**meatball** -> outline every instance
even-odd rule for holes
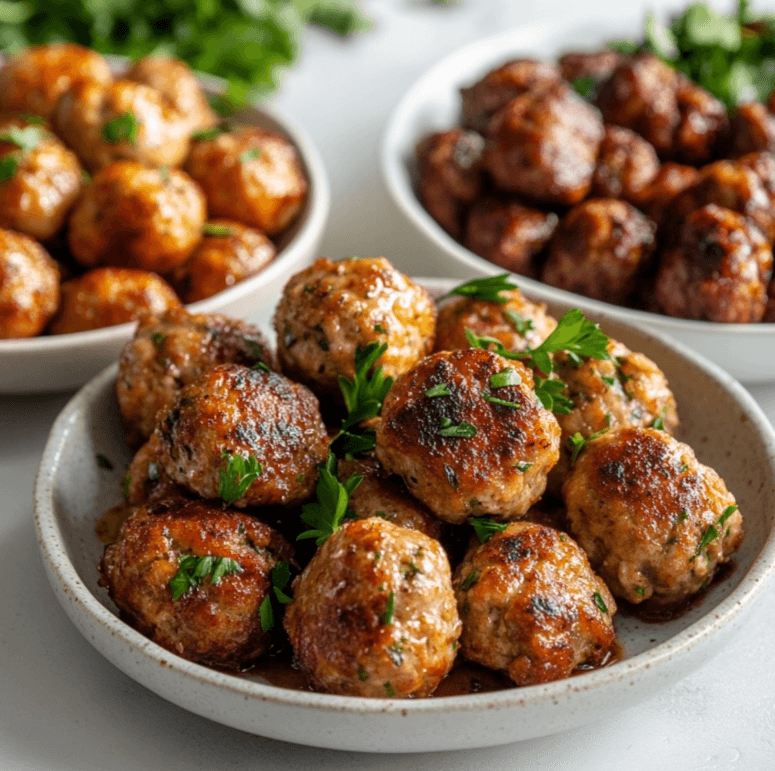
[[[478,337],[486,337],[498,339],[508,351],[523,351],[529,348],[537,348],[557,325],[556,320],[546,313],[546,304],[529,301],[518,289],[499,292],[506,303],[491,302],[463,297],[456,297],[444,303],[439,310],[434,351],[446,351],[469,348],[470,344],[465,332],[469,330]]]
[[[676,99],[680,117],[678,126],[673,139],[674,145],[673,157],[686,163],[696,165],[706,163],[719,155],[718,150],[728,143],[729,131],[729,122],[725,105],[707,91],[683,75],[679,75],[676,93]]]
[[[666,218],[671,202],[676,195],[695,183],[699,177],[699,172],[694,167],[668,162],[662,165],[654,178],[641,190],[633,196],[632,202],[653,221],[660,225]]]
[[[28,113],[48,119],[52,117],[60,97],[71,88],[81,83],[93,83],[106,86],[112,82],[112,73],[106,60],[99,53],[78,45],[70,44],[54,44],[26,49],[10,59],[0,71],[0,110]]]
[[[424,207],[439,224],[454,238],[459,240],[462,234],[462,225],[465,212],[481,193],[483,182],[483,169],[481,157],[484,141],[479,134],[458,129],[430,134],[419,142],[415,151],[417,162],[417,193]]]
[[[27,236],[9,230],[0,230],[0,339],[31,337],[40,334],[56,311],[60,301],[60,274],[56,263],[41,245]]]
[[[159,461],[159,457],[163,444],[160,434],[155,433],[136,452],[124,476],[122,485],[126,504],[131,507],[136,507],[149,502],[156,502],[174,497],[185,498],[183,489],[174,483],[164,471]]]
[[[519,202],[494,196],[485,196],[475,203],[471,209],[466,223],[464,241],[465,246],[476,254],[512,272],[533,277],[536,273],[536,264],[539,256],[550,239],[559,220],[557,214],[526,206]]]
[[[529,91],[560,81],[561,76],[556,66],[533,59],[516,59],[508,62],[490,72],[472,86],[461,89],[462,111],[462,124],[464,128],[473,130],[486,135],[490,120],[495,113],[513,99]]]
[[[250,367],[262,362],[276,370],[275,358],[264,336],[252,325],[215,314],[190,314],[181,308],[174,308],[161,315],[146,315],[140,318],[134,338],[125,345],[119,357],[119,372],[116,384],[116,392],[129,446],[135,447],[150,437],[155,427],[157,414],[168,412],[181,388],[191,383],[204,372],[218,364],[235,363]]]
[[[432,349],[436,317],[435,305],[428,292],[395,269],[384,257],[335,261],[319,258],[308,268],[293,276],[286,285],[273,318],[278,341],[278,354],[283,371],[291,378],[307,384],[318,393],[341,399],[338,376],[354,378],[356,352],[374,342],[387,344],[387,349],[379,359],[385,375],[394,377],[408,370]]]
[[[64,282],[61,286],[61,301],[58,312],[50,324],[49,330],[53,335],[84,331],[116,325],[135,320],[145,313],[159,314],[179,306],[180,302],[173,290],[164,280],[155,274],[146,271],[123,268],[97,268],[78,277]]]
[[[206,214],[205,200],[199,187],[184,173],[176,169],[163,170],[147,168],[135,161],[119,161],[97,172],[76,206],[70,220],[68,241],[73,254],[80,263],[87,266],[105,264],[139,268],[164,273],[171,271],[186,260],[200,241]]]
[[[625,58],[623,54],[612,50],[602,50],[593,52],[570,52],[562,56],[558,61],[562,76],[566,80],[572,82],[588,78],[599,84],[609,78]]]
[[[230,220],[215,220],[205,225],[202,240],[188,259],[176,269],[171,279],[184,303],[192,303],[212,296],[262,271],[276,256],[275,246],[269,238],[259,231]]]
[[[211,215],[233,219],[260,229],[270,236],[280,233],[295,221],[306,199],[307,184],[296,148],[282,135],[253,127],[245,127],[226,133],[221,133],[215,138],[194,142],[185,167],[187,171],[204,189]]]
[[[95,171],[120,160],[130,160],[152,167],[180,165],[186,157],[189,147],[189,128],[185,118],[169,105],[158,91],[143,84],[120,79],[108,86],[91,83],[83,83],[66,92],[59,101],[54,117],[56,131],[77,154],[90,171]]]
[[[586,444],[562,488],[571,531],[587,554],[593,568],[605,580],[613,594],[632,603],[648,602],[652,606],[675,606],[706,586],[720,563],[726,562],[742,541],[742,519],[732,495],[714,470],[698,462],[692,449],[664,432],[651,428],[620,428]]]
[[[682,226],[676,245],[663,253],[656,280],[656,298],[664,313],[673,316],[731,323],[746,323],[760,321],[764,315],[767,299],[766,289],[772,272],[773,256],[767,241],[758,229],[747,222],[743,216],[733,211],[709,204],[691,214]]]
[[[45,128],[24,117],[0,119],[0,161],[6,171],[0,183],[0,227],[16,230],[40,240],[52,239],[63,227],[66,217],[80,193],[82,185],[82,169],[76,156]]]
[[[629,129],[607,124],[592,181],[591,196],[606,198],[623,198],[631,203],[635,202],[638,196],[655,178],[659,170],[660,164],[654,148],[644,139]]]
[[[251,369],[235,363],[215,366],[181,389],[166,417],[160,420],[157,429],[164,441],[160,457],[161,466],[175,482],[207,500],[223,497],[222,478],[227,476],[232,457],[253,458],[260,464],[260,472],[244,492],[233,503],[237,507],[279,504],[288,506],[305,501],[314,492],[317,479],[317,466],[327,456],[328,438],[320,414],[317,399],[304,387],[268,369]]]
[[[548,471],[558,461],[560,429],[552,413],[542,407],[534,393],[532,375],[524,366],[481,348],[434,353],[398,379],[384,401],[376,436],[376,455],[386,470],[401,476],[412,494],[424,503],[441,519],[456,524],[471,516],[490,515],[503,521],[521,517],[543,495]]]
[[[607,587],[593,572],[586,556],[576,543],[558,530],[530,522],[513,522],[502,532],[495,533],[486,543],[475,545],[455,571],[453,582],[463,627],[460,643],[460,654],[468,660],[505,673],[519,686],[544,683],[568,677],[579,666],[601,665],[616,639],[612,618],[616,610],[616,604]]]
[[[767,197],[770,203],[771,210],[775,209],[775,156],[769,152],[755,152],[744,155],[737,159],[737,163],[751,170],[756,174],[763,186]],[[747,211],[742,212],[747,215]]]
[[[749,153],[762,151],[771,152],[775,149],[775,118],[761,102],[752,102],[737,106],[734,116],[731,121],[730,130],[729,153],[730,157],[735,158]]]
[[[240,670],[264,653],[270,643],[270,635],[262,629],[260,606],[271,594],[271,572],[278,561],[291,559],[291,548],[275,531],[250,516],[212,506],[204,502],[174,500],[143,506],[123,524],[117,542],[107,547],[100,565],[100,585],[105,586],[125,621],[169,651],[197,663],[233,670]],[[191,558],[197,558],[196,567],[211,565],[204,577],[196,578]]]
[[[577,206],[562,218],[549,244],[548,257],[542,272],[542,280],[550,285],[597,299],[617,304],[625,304],[638,288],[639,279],[648,265],[655,246],[656,225],[627,202],[614,199],[591,199]]]
[[[582,200],[589,191],[603,133],[603,127],[598,112],[566,85],[558,83],[548,87],[528,92],[507,103],[492,119],[483,153],[484,163],[498,188],[504,191],[517,193],[539,203],[572,205]]]
[[[284,623],[298,664],[310,677],[315,688],[338,694],[372,697],[422,697],[430,695],[452,667],[461,626],[452,589],[449,562],[439,543],[415,530],[407,530],[377,517],[347,522],[323,544],[293,586],[294,601],[287,607]]]
[[[775,322],[775,280],[771,280],[768,286],[767,293],[767,302],[764,315],[761,321],[771,323]]]

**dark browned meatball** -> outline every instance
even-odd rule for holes
[[[648,264],[655,245],[656,225],[627,202],[614,199],[591,199],[577,206],[562,218],[550,242],[548,256],[542,272],[542,280],[553,286],[616,304],[626,303],[636,290],[639,278]]]
[[[100,584],[107,587],[124,620],[161,646],[182,657],[206,665],[238,670],[258,658],[268,647],[271,636],[262,629],[259,607],[264,600],[272,595],[270,573],[279,560],[289,560],[293,551],[279,534],[252,517],[197,501],[168,500],[142,507],[123,524],[117,542],[107,547],[100,565]],[[209,559],[210,569],[202,579],[192,578],[187,591],[182,573],[193,574],[193,567],[185,571],[190,558]]]
[[[572,539],[557,530],[530,522],[513,522],[504,531],[496,533],[484,544],[475,545],[455,571],[453,584],[463,625],[460,655],[471,661],[505,673],[519,686],[544,683],[568,677],[577,667],[601,665],[616,639],[612,618],[616,610],[616,604],[606,585],[594,574],[584,553]]]
[[[452,666],[461,626],[452,589],[449,562],[439,543],[415,530],[407,530],[377,517],[347,522],[325,542],[293,585],[293,602],[287,607],[284,623],[298,664],[307,672],[316,688],[333,693],[372,697],[422,697],[430,695]]]
[[[430,134],[419,142],[415,151],[417,162],[417,190],[420,200],[427,211],[453,238],[460,239],[465,212],[481,193],[483,182],[483,167],[481,157],[484,141],[478,133],[458,129]]]
[[[746,323],[760,321],[764,315],[767,298],[766,289],[772,272],[773,256],[767,241],[758,229],[750,224],[738,213],[710,204],[692,213],[684,223],[676,245],[663,252],[656,282],[656,298],[666,315],[733,323]]]
[[[667,162],[660,167],[656,175],[631,201],[652,220],[660,226],[665,218],[673,198],[679,193],[696,182],[699,177],[699,171],[693,167]]]
[[[737,159],[737,163],[753,171],[761,181],[770,204],[771,209],[775,209],[775,156],[769,152],[755,152],[744,155]]]
[[[735,158],[753,152],[772,152],[775,148],[775,119],[762,102],[752,102],[737,106],[730,123],[729,156]]]
[[[163,446],[163,441],[160,434],[154,433],[137,451],[129,465],[122,481],[122,485],[125,501],[128,506],[133,508],[151,502],[156,502],[174,497],[185,498],[185,491],[168,476],[162,467],[159,459]]]
[[[485,196],[476,202],[471,209],[466,223],[464,241],[466,247],[480,256],[512,272],[532,276],[536,275],[536,262],[555,229],[559,219],[555,213],[526,206],[519,202],[495,196]]]
[[[559,82],[550,86],[528,92],[507,103],[492,119],[484,151],[484,162],[497,187],[505,191],[517,193],[539,203],[572,205],[583,199],[589,191],[604,127],[596,110],[569,87]]]
[[[719,149],[728,144],[729,124],[726,109],[722,103],[707,91],[683,75],[679,75],[676,96],[680,119],[674,138],[674,151],[670,157],[689,164],[698,165],[708,162],[719,156]]]
[[[771,280],[768,286],[767,293],[767,302],[764,315],[761,321],[771,323],[775,322],[775,280]]]
[[[562,76],[566,80],[572,82],[588,78],[600,84],[608,79],[625,58],[623,54],[612,50],[602,50],[593,52],[570,52],[562,56],[558,61]]]
[[[656,178],[660,165],[655,150],[647,141],[631,130],[613,125],[606,125],[592,182],[591,195],[604,198],[622,198],[634,204],[638,195]]]

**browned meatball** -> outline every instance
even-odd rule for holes
[[[271,637],[262,628],[259,607],[271,593],[270,573],[279,560],[290,560],[291,549],[278,533],[252,517],[196,501],[173,500],[141,507],[123,526],[117,542],[107,547],[100,565],[100,584],[107,587],[124,620],[158,644],[184,658],[207,665],[237,670],[252,662],[267,649]],[[201,580],[192,579],[189,588],[175,599],[175,591],[186,568],[185,560],[192,558],[211,558],[211,568]],[[224,574],[218,578],[219,565]]]
[[[676,96],[680,117],[678,126],[673,139],[674,147],[673,158],[694,165],[706,163],[719,155],[719,150],[728,143],[729,123],[725,106],[707,91],[683,75],[679,75]]]
[[[167,474],[177,483],[204,498],[213,499],[221,497],[221,477],[228,470],[230,456],[253,458],[260,464],[261,471],[241,496],[232,503],[239,507],[251,505],[292,505],[308,499],[315,489],[317,478],[317,465],[325,459],[328,447],[328,438],[321,418],[317,399],[304,387],[268,369],[252,369],[236,364],[223,364],[212,368],[181,389],[172,407],[157,429],[164,441],[160,461]]]
[[[452,589],[449,562],[439,543],[419,532],[400,527],[377,517],[347,522],[326,541],[293,585],[293,602],[287,607],[284,623],[298,664],[307,672],[316,688],[333,693],[371,697],[422,697],[430,695],[452,666],[461,626]]]
[[[492,119],[483,155],[485,165],[497,187],[504,191],[517,193],[539,203],[572,205],[583,199],[589,191],[603,132],[603,127],[598,112],[566,85],[558,83],[545,88],[528,92],[507,103]]]
[[[699,177],[699,171],[693,167],[667,162],[662,165],[654,178],[641,190],[634,196],[632,202],[652,220],[660,226],[666,217],[673,198],[679,193],[696,182]]]
[[[168,310],[179,306],[180,302],[173,290],[162,278],[152,272],[123,268],[98,268],[61,284],[61,305],[48,330],[54,335],[84,331],[120,324],[137,319],[144,313],[161,314]]]
[[[125,501],[129,506],[134,507],[150,502],[156,502],[173,497],[184,498],[184,489],[174,483],[166,473],[159,462],[159,457],[164,444],[160,434],[156,433],[138,449],[129,465],[122,481],[122,485]]]
[[[542,407],[534,394],[532,374],[522,365],[480,348],[434,353],[398,379],[384,401],[376,439],[376,455],[386,470],[401,476],[412,494],[424,503],[440,518],[452,523],[462,523],[467,517],[487,514],[501,520],[519,519],[545,490],[547,473],[558,460],[560,429],[552,413]],[[444,393],[435,396],[433,389]]]
[[[775,148],[775,119],[763,104],[759,102],[752,102],[737,106],[730,124],[729,156],[735,158],[753,152],[767,151],[772,152]]]
[[[188,259],[176,269],[171,279],[184,303],[192,303],[212,296],[260,272],[273,260],[276,254],[275,246],[269,238],[259,231],[231,220],[213,220],[204,226],[202,240]]]
[[[656,177],[660,166],[655,150],[647,141],[631,130],[613,125],[606,125],[592,182],[591,195],[604,198],[623,198],[632,203],[637,197]]]
[[[775,156],[769,152],[755,152],[744,155],[737,159],[737,163],[753,171],[761,181],[770,204],[771,209],[775,209]],[[740,212],[743,213],[747,215],[747,212]]]
[[[478,133],[458,129],[430,134],[419,142],[415,151],[417,162],[417,193],[424,207],[439,224],[456,239],[460,239],[465,212],[481,193],[483,182],[483,169],[481,157],[484,141]]]
[[[610,432],[586,445],[566,480],[563,491],[572,533],[586,552],[592,566],[606,582],[614,595],[636,604],[649,600],[650,605],[676,605],[708,584],[719,564],[727,561],[742,541],[742,518],[735,505],[735,500],[715,471],[698,462],[691,448],[662,431],[645,428],[622,428]]]
[[[383,257],[335,261],[319,258],[308,268],[293,276],[286,285],[273,317],[278,340],[278,354],[283,371],[290,377],[308,385],[318,393],[340,398],[338,375],[353,379],[355,372],[355,356],[358,348],[363,349],[372,342],[387,343],[388,348],[379,360],[386,376],[394,377],[406,371],[432,349],[436,317],[435,305],[428,292],[398,271]]]
[[[85,82],[107,85],[112,82],[112,74],[107,61],[98,53],[81,46],[72,44],[54,44],[25,49],[9,60],[0,71],[0,110],[16,111],[36,115],[48,119],[52,116],[60,96],[75,85]]]
[[[60,274],[56,263],[41,245],[27,236],[12,231],[0,230],[0,339],[30,337],[40,334],[56,311],[60,301]]]
[[[66,217],[81,191],[83,177],[81,167],[76,156],[45,128],[22,117],[17,118],[4,116],[0,120],[0,158],[8,173],[3,175],[0,184],[0,227],[16,230],[40,240],[50,239],[62,229]]]
[[[140,318],[134,338],[125,345],[119,357],[119,372],[116,384],[116,392],[129,446],[135,447],[150,437],[155,427],[157,414],[168,412],[181,388],[192,382],[204,372],[218,364],[235,363],[251,367],[262,361],[276,370],[275,358],[264,336],[252,325],[215,314],[190,314],[181,308],[175,308],[159,316],[147,315]]]
[[[212,139],[194,142],[185,167],[188,172],[204,189],[211,215],[233,219],[258,228],[271,236],[278,234],[292,224],[297,217],[306,199],[307,184],[296,148],[282,135],[253,127],[244,127],[230,132],[222,133]]]
[[[181,171],[174,169],[151,169],[133,161],[120,161],[102,169],[94,177],[76,206],[71,217],[68,238],[73,255],[82,265],[91,266],[105,264],[133,267],[165,273],[184,263],[200,241],[206,216],[205,199],[197,184]]]
[[[542,272],[542,280],[550,285],[597,299],[618,304],[626,303],[637,288],[639,279],[648,264],[655,245],[656,225],[628,203],[614,199],[591,199],[577,206],[562,218],[550,242],[548,257]]]
[[[519,202],[494,196],[485,196],[474,204],[467,219],[464,240],[465,246],[478,255],[510,271],[530,276],[535,276],[537,259],[550,239],[559,220],[555,213],[526,206]]]
[[[471,347],[465,331],[469,330],[478,337],[489,337],[499,340],[508,351],[520,351],[538,347],[557,325],[556,320],[546,313],[546,304],[529,301],[518,289],[498,293],[508,301],[499,303],[461,297],[452,298],[440,307],[434,347],[435,351],[463,349]]]
[[[474,662],[505,673],[519,686],[544,683],[568,677],[579,665],[593,666],[602,664],[616,639],[612,618],[616,610],[616,604],[607,587],[593,572],[585,554],[573,540],[557,530],[530,522],[513,522],[504,531],[496,533],[484,544],[475,545],[455,571],[453,584],[463,625],[460,655]]]
[[[773,256],[767,241],[757,228],[749,224],[743,216],[733,211],[710,204],[692,213],[684,223],[677,244],[663,253],[656,281],[656,298],[666,315],[731,323],[744,323],[760,321],[764,315],[767,299],[766,288],[772,272]]]
[[[558,82],[561,78],[560,71],[553,65],[533,59],[516,59],[508,62],[490,72],[472,86],[461,89],[462,109],[462,126],[486,135],[490,120],[494,114],[511,100],[527,92],[545,85]]]
[[[562,76],[566,80],[572,82],[587,78],[590,78],[598,83],[605,81],[624,60],[624,55],[616,51],[610,50],[602,50],[593,52],[570,52],[562,56],[558,61]]]
[[[771,280],[768,286],[767,293],[767,302],[764,315],[761,321],[770,323],[775,322],[775,280]]]

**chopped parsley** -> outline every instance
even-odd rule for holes
[[[572,467],[574,465],[579,454],[586,444],[598,438],[608,432],[608,427],[591,435],[587,438],[584,438],[581,433],[577,432],[568,439],[568,448],[572,451],[570,463]]]
[[[451,395],[451,391],[446,383],[441,383],[432,387],[425,392],[425,396],[430,398],[434,397],[447,396]]]
[[[380,334],[387,334],[387,329],[382,325],[378,323],[379,324],[375,324],[373,328],[375,332],[379,333]]]
[[[599,609],[604,613],[608,614],[608,609],[606,605],[600,592],[595,592],[593,596],[596,604]]]
[[[196,132],[191,135],[191,139],[195,141],[211,141],[227,131],[225,124],[220,124],[220,125],[200,131]]]
[[[519,461],[516,465],[516,467],[519,471],[524,472],[528,470],[528,469],[534,464],[529,462],[523,461]]]
[[[592,77],[582,77],[570,82],[570,84],[576,93],[584,99],[593,99],[596,93],[598,82]]]
[[[507,527],[507,523],[499,523],[487,517],[473,517],[468,519],[469,524],[472,526],[481,543],[486,543],[495,533],[505,531]]]
[[[394,613],[394,592],[390,591],[388,596],[388,600],[387,605],[385,611],[381,614],[380,619],[381,623],[385,625],[392,625],[393,621]]]
[[[451,419],[443,416],[440,420],[439,434],[446,437],[467,438],[475,436],[477,432],[475,427],[467,422],[463,422],[459,424],[453,424]]]
[[[496,388],[510,386],[521,385],[522,379],[519,373],[514,368],[506,368],[501,371],[491,376],[489,382],[491,388]]]
[[[211,585],[217,585],[223,576],[243,572],[242,565],[230,558],[211,555],[199,557],[192,555],[179,557],[179,569],[175,576],[170,580],[169,584],[172,591],[172,599],[177,600],[185,594],[192,588],[200,584],[206,577],[210,576]]]
[[[233,235],[233,230],[229,226],[210,223],[204,223],[202,230],[203,235],[208,236],[229,236]]]
[[[514,409],[521,409],[521,405],[517,403],[501,399],[492,395],[493,394],[485,393],[483,395],[484,400],[491,404],[508,407]]]
[[[463,582],[462,582],[460,587],[461,591],[467,591],[474,586],[477,582],[480,576],[480,572],[475,569],[468,574]]]
[[[104,455],[99,453],[95,456],[98,467],[103,468],[107,470],[114,470],[114,464]]]
[[[714,524],[710,524],[703,532],[694,554],[689,561],[692,561],[702,554],[714,540],[720,536],[719,529],[723,529],[724,524],[734,512],[738,510],[738,505],[732,505],[725,508],[717,522],[718,528]]]
[[[240,163],[246,163],[257,159],[261,156],[262,152],[260,148],[255,147],[241,153],[239,157]]]
[[[396,693],[391,683],[389,681],[384,683],[384,686],[387,696],[392,698],[396,696]]]
[[[526,319],[519,314],[513,311],[505,311],[504,315],[511,321],[518,334],[524,337],[530,331],[534,330],[535,326],[532,319]]]
[[[139,130],[139,124],[133,112],[127,110],[118,116],[103,123],[100,132],[102,139],[109,144],[116,144],[125,141],[133,146],[137,141]]]
[[[369,676],[367,672],[363,666],[359,666],[358,670],[358,674],[359,680],[364,681],[368,680]]]
[[[0,158],[0,183],[6,182],[15,176],[19,167],[19,162],[16,154],[10,154]]]
[[[15,126],[11,126],[6,132],[0,133],[0,141],[12,144],[24,151],[30,151],[36,149],[42,140],[46,138],[47,132],[35,125],[22,128]]]
[[[261,625],[264,632],[268,632],[272,630],[274,626],[274,612],[272,604],[272,594],[280,604],[288,604],[292,602],[292,598],[285,591],[290,579],[290,566],[288,562],[284,561],[279,561],[273,566],[270,576],[272,588],[272,593],[266,596],[259,607],[259,613]]]
[[[517,285],[510,281],[508,272],[496,276],[471,280],[460,285],[451,290],[447,296],[457,295],[479,300],[504,304],[508,302],[508,298],[502,296],[500,292],[518,289]]]
[[[224,448],[222,455],[226,460],[226,469],[219,469],[219,482],[218,495],[229,505],[245,495],[250,486],[263,471],[261,463],[253,456],[246,457],[239,455],[234,455]]]

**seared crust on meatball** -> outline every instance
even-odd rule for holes
[[[567,536],[554,529],[530,522],[513,522],[504,531],[496,533],[484,544],[475,545],[455,571],[453,582],[463,625],[461,655],[472,661],[506,673],[519,686],[544,683],[568,677],[580,665],[596,666],[602,663],[616,640],[612,617],[616,611],[616,604],[607,587],[593,572],[583,551]]]
[[[135,507],[150,502],[156,502],[174,497],[185,498],[185,493],[183,489],[172,481],[161,466],[159,459],[163,444],[160,434],[153,434],[137,451],[130,462],[123,480],[124,503],[131,507]]]
[[[767,295],[767,303],[764,316],[762,319],[763,322],[768,322],[770,323],[775,322],[775,280],[771,280],[768,286]]]
[[[487,514],[501,520],[518,519],[542,496],[546,485],[546,475],[559,457],[560,429],[552,413],[542,407],[534,394],[532,374],[522,365],[480,348],[434,353],[398,379],[384,401],[376,439],[376,455],[386,470],[401,476],[412,494],[424,503],[440,518],[451,523],[462,523],[467,517]],[[428,396],[427,391],[445,386],[450,395]],[[494,387],[490,379],[500,374]],[[501,379],[514,384],[500,385]]]
[[[277,561],[291,559],[291,548],[278,533],[250,516],[212,506],[204,502],[174,500],[141,507],[122,527],[117,542],[107,547],[100,565],[100,584],[107,587],[124,620],[161,646],[189,660],[211,666],[238,670],[259,657],[268,647],[270,635],[262,630],[259,608],[264,599],[272,594],[270,574]],[[170,583],[181,568],[180,560],[189,556],[222,558],[236,562],[239,568],[212,582],[213,570],[176,600]]]
[[[591,195],[595,197],[608,198],[622,198],[632,203],[648,184],[654,180],[660,168],[659,160],[654,149],[647,141],[631,130],[613,125],[606,125],[592,182]]]
[[[157,414],[168,412],[181,388],[196,380],[202,373],[219,364],[234,363],[250,367],[262,362],[276,370],[276,360],[264,336],[250,324],[215,314],[189,314],[182,308],[174,308],[161,315],[145,315],[140,318],[134,338],[125,345],[119,357],[119,372],[116,384],[116,393],[129,445],[135,447],[150,437],[155,427]]]
[[[699,179],[699,171],[693,167],[669,162],[662,164],[654,179],[634,196],[632,202],[652,220],[660,226],[666,218],[671,202],[676,195],[692,185]]]
[[[298,664],[310,676],[315,688],[333,693],[371,697],[422,697],[430,695],[452,666],[461,626],[452,589],[449,562],[439,543],[419,532],[399,527],[378,517],[346,522],[339,531],[329,537],[293,585],[293,602],[287,607],[284,623]]]
[[[558,61],[562,76],[566,81],[573,82],[581,79],[590,78],[600,84],[609,78],[616,68],[625,58],[623,54],[612,50],[602,50],[593,52],[570,52],[562,56]]]
[[[0,339],[31,337],[40,334],[56,311],[60,300],[60,273],[57,265],[42,246],[28,236],[8,230],[0,230]]]
[[[566,480],[563,490],[571,531],[587,554],[593,567],[606,582],[614,595],[635,603],[669,606],[679,604],[708,584],[719,564],[727,561],[739,546],[743,535],[741,514],[736,509],[734,497],[714,470],[698,462],[691,448],[669,436],[666,432],[647,428],[622,428],[610,432],[586,445]]]
[[[80,263],[87,266],[105,264],[139,268],[167,273],[186,260],[200,241],[206,216],[206,202],[198,185],[185,174],[177,169],[161,170],[148,168],[134,161],[119,161],[97,172],[74,209],[70,222],[68,241],[73,254]]]
[[[261,464],[261,471],[242,496],[233,502],[234,506],[291,505],[305,501],[314,492],[317,479],[317,465],[325,459],[328,448],[328,438],[319,411],[318,401],[308,389],[270,370],[252,369],[236,364],[223,364],[210,369],[180,391],[172,407],[157,429],[165,442],[159,459],[167,474],[177,483],[206,499],[219,498],[220,472],[227,469],[230,456],[253,457]]]
[[[244,127],[229,132],[221,133],[216,138],[194,142],[185,166],[186,170],[202,187],[206,195],[210,214],[236,220],[260,229],[270,236],[280,233],[295,221],[306,199],[307,184],[296,149],[284,136],[255,127]]]
[[[753,152],[772,152],[775,148],[775,119],[762,102],[751,102],[736,106],[734,115],[731,120],[730,125],[729,156],[735,158]]]
[[[673,158],[697,166],[712,160],[719,155],[719,149],[728,143],[729,123],[725,106],[707,91],[683,75],[679,74],[676,92],[676,99],[680,117],[674,140]]]
[[[293,379],[306,384],[317,393],[341,399],[338,377],[354,378],[356,352],[373,342],[387,343],[388,348],[379,360],[386,376],[395,377],[406,371],[431,350],[436,319],[436,308],[428,292],[398,271],[383,257],[334,261],[320,257],[308,268],[292,276],[286,285],[275,312],[274,323],[278,341],[278,353],[283,372]]]

